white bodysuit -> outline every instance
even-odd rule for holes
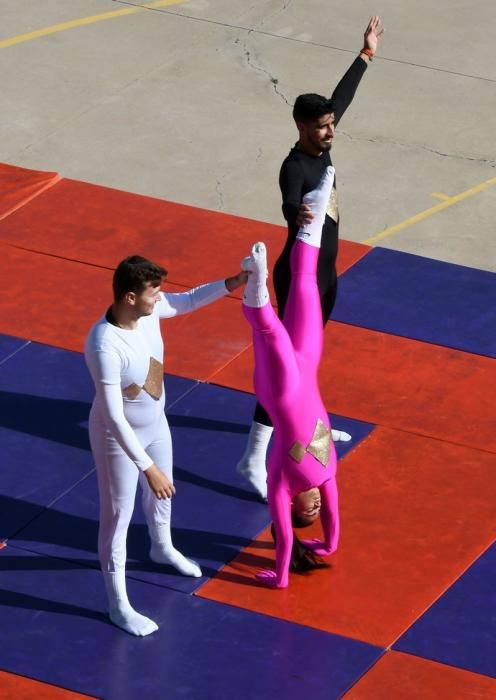
[[[172,449],[170,431],[164,412],[165,398],[163,386],[163,361],[164,349],[159,320],[190,312],[218,299],[228,293],[223,280],[196,287],[188,292],[175,294],[161,293],[152,315],[139,318],[136,330],[126,330],[113,325],[103,317],[91,329],[85,345],[85,359],[95,385],[96,394],[90,413],[89,428],[90,442],[97,469],[100,499],[100,522],[98,548],[103,573],[124,571],[126,559],[126,537],[133,510],[138,478],[141,482],[143,507],[152,542],[170,543],[171,499],[158,500],[150,488],[143,472],[154,463],[172,482]]]

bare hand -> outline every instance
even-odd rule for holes
[[[170,498],[174,495],[176,491],[174,486],[155,464],[153,464],[143,472],[146,477],[149,485],[155,496],[160,500]]]
[[[245,285],[248,279],[249,272],[245,271],[240,271],[237,275],[230,277],[225,280],[225,285],[228,291],[231,292],[244,285]]]
[[[364,34],[364,48],[369,48],[375,55],[379,39],[381,38],[384,32],[384,28],[382,26],[381,21],[379,16],[373,16],[370,20]]]
[[[312,222],[315,216],[311,213],[311,209],[309,205],[302,203],[299,208],[298,214],[296,219],[296,223],[299,227],[303,226]]]

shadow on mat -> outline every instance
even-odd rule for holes
[[[86,450],[90,450],[87,428],[85,424],[89,418],[90,404],[81,401],[55,399],[27,394],[0,391],[0,425],[9,429]]]
[[[13,546],[25,547],[23,541],[49,545],[54,548],[48,557],[42,551],[41,556],[48,567],[61,559],[72,563],[76,566],[99,568],[96,548],[98,532],[98,523],[95,519],[63,512],[53,508],[45,508],[39,505],[7,496],[0,495],[0,511],[3,520],[9,520],[9,514],[26,523],[14,533],[9,535]],[[201,565],[205,576],[214,576],[220,567],[232,560],[245,547],[250,543],[250,538],[228,533],[172,527],[174,545],[187,556],[197,559],[218,562],[218,566]],[[160,572],[176,576],[181,576],[174,569],[155,564],[148,559],[149,539],[146,524],[132,523],[128,531],[127,549],[128,555],[127,568],[128,572]],[[38,557],[23,557],[17,562],[21,568],[41,568],[33,561]],[[70,553],[79,551],[95,555],[93,557],[73,558]],[[0,567],[13,568],[9,563],[10,557],[2,558],[0,549]],[[8,536],[0,531],[0,540]],[[230,527],[235,527],[235,523],[230,523]]]
[[[249,425],[227,421],[203,418],[194,416],[185,416],[166,413],[168,422],[171,427],[182,428],[186,428],[190,427],[196,429],[247,435],[250,429]]]
[[[52,600],[4,589],[0,589],[0,606],[12,607],[24,609],[82,617],[108,623],[108,615],[105,613],[75,605]]]

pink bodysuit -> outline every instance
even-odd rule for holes
[[[322,313],[316,278],[316,272],[319,249],[297,239],[291,253],[291,284],[283,321],[278,318],[270,302],[258,309],[243,305],[244,313],[253,330],[255,361],[254,381],[257,398],[267,411],[274,425],[273,445],[268,461],[268,502],[276,533],[276,575],[262,571],[258,578],[269,586],[281,588],[288,586],[288,576],[293,540],[291,516],[291,501],[296,494],[318,486],[321,494],[321,518],[325,542],[314,548],[318,553],[329,554],[336,548],[339,530],[336,479],[336,455],[330,432],[329,418],[319,392],[317,374],[323,347]]]

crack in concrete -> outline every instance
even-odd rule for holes
[[[250,51],[247,47],[245,42],[243,42],[238,37],[234,42],[235,45],[241,44],[246,62],[247,66],[267,76],[274,91],[288,106],[292,107],[292,104],[288,101],[286,97],[278,88],[279,79],[275,77],[266,69],[254,63]]]
[[[356,54],[356,48],[345,48],[341,46],[336,46],[297,37],[281,35],[276,33],[257,29],[205,17],[200,17],[187,14],[183,12],[167,10],[162,8],[146,8],[150,11],[171,15],[185,19],[214,25],[234,30],[239,30],[249,33],[255,33],[272,38],[328,49],[339,51],[351,54]],[[495,83],[496,79],[479,75],[468,74],[435,66],[431,66],[395,58],[384,56],[379,56],[374,60],[389,62],[447,74],[487,82]]]
[[[215,189],[218,196],[219,204],[218,206],[219,210],[223,211],[224,209],[224,198],[222,188],[222,184],[221,180],[217,180]]]
[[[275,9],[272,13],[261,19],[257,26],[258,27],[263,27],[267,21],[272,19],[278,15],[282,13],[292,4],[293,0],[284,0],[281,7]]]
[[[475,162],[484,165],[488,165],[489,167],[496,168],[496,160],[481,158],[465,155],[458,155],[441,151],[422,144],[410,144],[385,138],[369,138],[358,136],[354,136],[347,132],[339,130],[338,134],[345,136],[349,141],[363,141],[376,144],[386,144],[408,149],[418,149],[426,151],[442,157],[455,160]]]

